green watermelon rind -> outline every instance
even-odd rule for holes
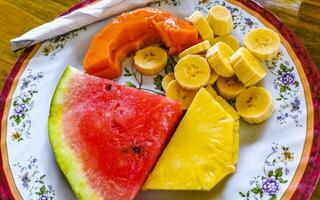
[[[55,155],[56,160],[61,170],[64,174],[68,181],[75,195],[78,200],[97,200],[102,199],[98,192],[91,188],[81,165],[81,162],[73,151],[68,144],[63,132],[62,127],[62,112],[64,96],[68,89],[69,81],[80,72],[69,66],[68,66],[65,70],[57,86],[54,94],[52,99],[49,118],[48,123],[48,129],[49,139],[53,150]]]

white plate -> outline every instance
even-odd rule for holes
[[[275,104],[276,110],[271,119],[260,125],[249,125],[241,120],[240,135],[240,147],[239,160],[236,172],[226,178],[217,186],[209,192],[177,192],[154,191],[141,192],[136,199],[185,199],[280,199],[285,194],[288,198],[296,190],[308,161],[313,135],[313,108],[309,85],[302,68],[289,44],[283,38],[279,56],[271,62],[263,63],[268,73],[266,78],[260,83],[271,92]],[[35,54],[23,63],[20,72],[16,78],[17,84],[12,87],[12,101],[8,96],[6,110],[3,118],[6,122],[2,137],[6,137],[1,147],[3,163],[5,174],[14,197],[18,198],[37,200],[55,199],[60,200],[68,200],[75,199],[72,192],[56,163],[48,140],[47,125],[51,98],[62,73],[68,64],[82,70],[82,60],[94,35],[111,20],[108,19],[43,43],[40,47],[34,47]],[[243,46],[243,37],[249,30],[259,27],[272,27],[261,17],[239,2],[226,2],[222,0],[200,1],[165,0],[158,4],[151,5],[168,11],[175,15],[184,18],[198,10],[206,14],[211,6],[219,4],[227,7],[232,13],[235,25],[232,34],[238,38]],[[140,74],[132,71],[132,59],[128,57],[123,64],[123,76],[117,80],[121,83],[139,86]],[[142,88],[159,93],[163,92],[155,84],[155,77],[143,76]],[[164,76],[164,72],[157,76]]]

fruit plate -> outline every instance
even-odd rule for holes
[[[201,0],[193,1],[171,0],[163,0],[150,6],[166,10],[180,17],[187,17],[196,10],[206,14],[212,5],[220,5],[225,6],[231,11],[235,25],[232,34],[236,36],[243,46],[243,37],[249,30],[259,27],[268,27],[281,34],[281,45],[279,54],[273,60],[262,64],[269,73],[261,84],[269,90],[275,102],[276,110],[271,119],[262,124],[253,126],[241,121],[240,132],[240,145],[239,160],[236,172],[226,178],[209,192],[177,191],[146,191],[140,192],[136,199],[273,199],[309,199],[318,181],[320,170],[317,166],[320,162],[318,155],[320,146],[319,131],[319,115],[320,77],[306,50],[289,28],[278,20],[275,16],[251,0]],[[62,73],[68,64],[82,70],[82,60],[95,33],[111,20],[107,19],[68,33],[27,49],[25,54],[21,56],[13,68],[7,79],[1,95],[1,138],[0,199],[76,199],[56,163],[49,143],[47,126],[50,104],[53,93]],[[172,71],[175,60],[171,58],[165,69],[156,76],[143,76],[132,67],[132,58],[127,58],[123,64],[123,76],[115,81],[143,90],[159,94],[163,93],[160,86],[162,76]],[[67,13],[92,3],[94,0],[87,0],[78,4],[66,12]]]

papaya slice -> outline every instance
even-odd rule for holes
[[[153,34],[146,34],[137,39],[133,42],[129,43],[125,45],[113,54],[113,58],[110,59],[112,60],[108,60],[108,67],[103,67],[103,65],[100,66],[102,66],[101,70],[97,70],[96,72],[93,72],[93,75],[106,78],[113,79],[110,77],[115,77],[115,78],[121,75],[121,63],[128,55],[132,54],[138,49],[140,49],[149,44],[155,43],[159,43],[160,41],[158,37],[157,37]]]
[[[185,21],[166,12],[151,8],[142,8],[137,10],[125,13],[115,18],[111,23],[106,26],[98,33],[94,37],[83,61],[83,65],[86,72],[93,75],[111,79],[118,78],[121,74],[121,65],[124,58],[141,48],[153,43],[161,43],[169,48],[169,55],[175,55],[179,53],[190,46],[194,45],[200,41],[197,30],[192,25]]]

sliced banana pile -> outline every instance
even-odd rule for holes
[[[169,83],[175,79],[174,75],[175,74],[171,72],[169,73],[165,76],[164,77],[162,80],[161,85],[163,90],[166,91],[167,91],[167,86],[168,88]]]
[[[274,110],[274,106],[272,98],[268,91],[262,87],[254,86],[258,83],[266,76],[266,72],[261,62],[271,60],[278,53],[281,41],[279,35],[274,31],[267,28],[259,28],[249,31],[244,37],[244,47],[240,47],[240,42],[235,36],[231,35],[233,28],[233,23],[232,16],[228,9],[223,6],[213,6],[210,10],[207,18],[198,10],[186,19],[198,30],[203,41],[185,50],[178,55],[179,59],[174,69],[174,73],[170,73],[165,76],[162,81],[162,87],[167,97],[181,102],[183,109],[188,109],[195,95],[200,88],[205,87],[221,101],[224,106],[228,101],[235,102],[235,107],[242,119],[252,124],[260,123],[271,117]],[[149,75],[159,73],[167,63],[167,52],[159,47],[152,46],[141,50],[136,53],[134,64],[139,72]],[[230,105],[223,107],[228,108],[233,106]]]
[[[211,74],[208,82],[208,85],[212,85],[216,82],[219,77],[219,73],[218,75],[214,70],[211,70]]]
[[[183,111],[184,110],[186,110],[190,105],[197,92],[197,90],[187,90],[181,87],[177,81],[178,80],[172,80],[168,85],[166,89],[166,96],[174,100],[182,102],[181,103]]]
[[[224,77],[220,76],[217,81],[216,84],[216,88],[219,94],[227,100],[235,100],[238,95],[244,90],[245,90],[245,87],[243,83],[239,81],[239,80],[236,76],[230,77]]]
[[[220,75],[224,77],[230,77],[234,75],[235,73],[232,67],[230,62],[230,58],[233,54],[234,52],[230,46],[223,42],[219,42],[217,43],[207,51],[206,57],[211,67]]]
[[[263,61],[270,60],[277,55],[280,45],[280,38],[278,34],[274,31],[266,28],[258,28],[253,30],[252,30],[247,33],[244,38],[244,43],[247,48],[260,60]]]
[[[199,43],[189,48],[188,48],[182,52],[177,56],[180,58],[182,58],[187,55],[198,54],[205,52],[211,47],[210,42],[207,40],[204,41]]]
[[[139,72],[143,74],[150,75],[154,75],[158,73],[164,68],[167,63],[168,57],[167,52],[163,49],[159,47],[154,46],[150,46],[140,50],[136,52],[135,56],[134,57],[134,65]]]
[[[224,36],[220,36],[214,39],[214,44],[215,44],[219,42],[223,42],[230,46],[234,51],[238,50],[240,47],[240,43],[239,41],[235,36],[231,35],[226,35]]]
[[[206,18],[198,11],[197,11],[187,18],[187,19],[198,31],[200,35],[203,40],[207,40],[211,43],[213,43],[214,39],[214,35],[212,30]]]
[[[214,6],[209,10],[208,17],[208,21],[210,26],[213,31],[214,34],[219,36],[231,34],[233,27],[233,21],[232,16],[228,9],[226,7],[222,6]]]
[[[271,117],[271,116],[274,111],[274,106],[271,95],[269,93],[265,88],[253,86],[241,92],[237,98],[236,103],[236,107],[238,111],[240,116],[246,121],[253,124],[260,123]]]
[[[266,75],[266,73],[262,65],[256,57],[252,55],[252,54],[249,50],[244,47],[240,47],[230,58],[230,61],[232,66],[235,73],[239,79],[245,86],[249,87],[254,85],[264,78]]]
[[[208,82],[210,77],[210,67],[206,60],[206,59],[199,55],[188,55],[179,60],[174,69],[174,75],[177,81],[180,85],[182,88],[190,90],[195,90],[207,85]]]

